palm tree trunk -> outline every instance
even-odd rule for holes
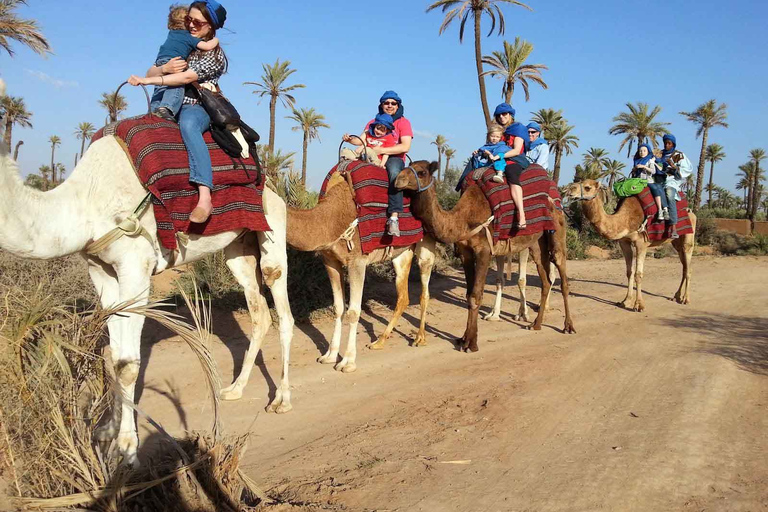
[[[693,208],[694,212],[697,212],[699,208],[701,200],[704,179],[706,150],[708,135],[708,130],[704,128],[702,135],[702,144],[698,166],[696,188]]]
[[[51,180],[53,185],[57,184],[56,183],[56,170],[54,164],[55,145],[52,144],[51,157],[51,173],[52,177]]]
[[[711,163],[709,180],[708,195],[708,207],[711,208],[712,206],[712,196],[713,180],[714,160],[712,160]]]
[[[759,178],[759,164],[755,163],[753,170],[753,175],[751,191],[751,201],[750,199],[751,206],[749,210],[749,214],[751,234],[754,234],[755,224],[755,219],[760,195]]]
[[[492,120],[487,102],[487,98],[485,82],[485,77],[481,75],[483,71],[482,62],[481,35],[481,20],[482,10],[477,8],[474,12],[474,19],[475,51],[476,67],[479,86],[481,103],[486,125],[490,127]]]
[[[438,148],[438,160],[437,177],[437,181],[439,182],[441,178],[440,177],[440,173],[442,165],[442,153],[439,147]]]
[[[513,96],[514,88],[514,81],[512,81],[507,83],[507,89],[505,95],[505,102],[511,105],[511,101]]]
[[[20,140],[17,143],[14,150],[14,154],[13,158],[14,160],[18,160],[18,155],[20,146],[24,144],[24,142]]]
[[[450,159],[452,159],[448,156],[446,156],[446,161],[445,168],[443,176],[445,177],[449,168]]]
[[[81,144],[80,157],[81,158],[82,158],[84,150],[84,147],[86,140],[85,136],[83,136]]]
[[[269,136],[268,149],[270,154],[274,154],[275,128],[275,116],[277,96],[272,95],[270,99],[270,131]]]
[[[559,183],[560,169],[560,165],[562,153],[562,148],[557,148],[555,152],[555,161],[552,179],[556,185],[560,184]]]
[[[304,130],[303,144],[302,167],[302,184],[306,189],[306,177],[307,161],[308,139],[308,131]]]
[[[13,123],[12,119],[8,118],[7,120],[6,118],[6,123],[4,139],[5,144],[10,148],[11,147],[12,137],[12,133]]]

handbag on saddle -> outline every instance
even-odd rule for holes
[[[210,117],[212,126],[217,126],[234,129],[238,128],[241,122],[239,114],[235,108],[223,94],[218,86],[213,90],[203,87],[197,81],[190,83],[197,91],[201,104]]]

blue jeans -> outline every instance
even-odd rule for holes
[[[676,205],[676,196],[677,192],[674,188],[670,187],[665,187],[665,194],[668,205],[670,221],[669,222],[673,227],[678,221],[678,215]]]
[[[664,185],[659,183],[649,183],[648,186],[654,198],[660,197],[662,206],[663,208],[667,208],[668,204],[666,194],[664,189]]]
[[[388,175],[389,180],[388,203],[388,213],[403,213],[403,192],[398,190],[394,187],[394,183],[398,175],[404,169],[405,164],[402,158],[396,156],[390,155],[385,165]]]
[[[150,109],[153,112],[162,107],[168,108],[172,112],[174,116],[177,116],[180,110],[184,96],[185,86],[178,86],[174,87],[164,86],[155,86],[153,92],[151,100]],[[168,59],[160,59],[154,65],[160,66],[168,62]]]
[[[179,114],[179,125],[182,137],[188,153],[190,168],[190,183],[201,185],[213,189],[212,168],[210,154],[202,134],[210,128],[210,117],[202,106],[198,104],[183,104]]]

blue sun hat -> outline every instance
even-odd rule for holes
[[[369,128],[369,134],[375,137],[374,127],[377,125],[382,125],[386,127],[391,132],[394,128],[394,121],[391,115],[385,114],[377,114]]]
[[[514,118],[516,112],[514,108],[509,104],[505,102],[500,104],[495,108],[493,116],[495,117],[501,114],[508,113]]]
[[[210,16],[213,23],[213,28],[217,30],[223,27],[226,19],[227,11],[220,3],[215,0],[204,0],[205,3]]]
[[[390,99],[395,100],[398,104],[402,104],[402,100],[401,99],[395,91],[389,90],[388,89],[381,97],[379,102],[382,103],[386,100]]]

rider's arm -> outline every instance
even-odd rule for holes
[[[412,138],[411,136],[402,136],[399,143],[391,147],[383,148],[376,148],[376,153],[383,155],[398,155],[406,153],[410,150]]]
[[[179,57],[175,57],[166,63],[160,66],[153,66],[147,71],[146,76],[149,77],[156,76],[179,73],[185,70],[187,66],[186,61]]]
[[[132,85],[150,85],[159,86],[163,85],[168,86],[179,86],[188,84],[199,80],[196,71],[188,70],[183,72],[166,75],[160,75],[143,77],[131,76],[128,81]]]
[[[524,145],[522,139],[518,137],[515,137],[512,149],[506,153],[505,152],[504,158],[508,158],[516,156],[521,154],[523,150]]]

